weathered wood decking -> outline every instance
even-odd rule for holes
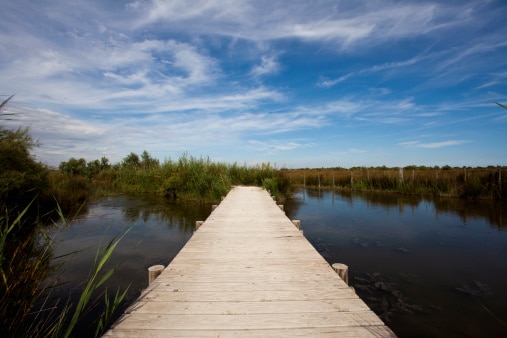
[[[392,332],[340,278],[280,209],[266,191],[255,187],[235,187],[209,217],[164,271],[148,288],[128,311],[104,336],[114,337],[280,337],[312,336],[343,337],[395,337]]]

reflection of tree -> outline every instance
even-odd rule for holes
[[[165,223],[171,229],[177,226],[179,231],[183,233],[192,233],[195,229],[195,221],[200,220],[205,220],[209,215],[211,211],[211,205],[199,202],[179,201],[169,200],[163,197],[151,196],[143,196],[138,203],[131,201],[122,206],[124,215],[129,222],[134,223],[140,218],[146,223],[150,218],[154,218],[160,223]]]

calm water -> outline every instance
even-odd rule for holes
[[[108,269],[118,265],[117,270],[108,282],[108,288],[112,295],[119,288],[129,287],[125,303],[133,302],[148,285],[148,267],[158,264],[167,265],[186,243],[195,229],[195,220],[205,220],[211,212],[211,205],[195,203],[174,203],[165,199],[146,196],[135,197],[116,196],[99,199],[91,202],[85,208],[57,237],[59,241],[54,257],[65,255],[65,257],[54,260],[58,263],[64,263],[59,273],[59,280],[64,283],[54,292],[55,298],[66,299],[70,297],[76,303],[90,273],[98,248],[101,252],[114,237],[127,233],[113,253]],[[93,336],[95,328],[91,323],[104,306],[100,302],[85,319],[78,335],[84,337]],[[121,312],[126,308],[128,304],[124,305]]]
[[[308,190],[297,193],[295,200],[285,204],[285,211],[291,219],[300,219],[305,235],[329,263],[340,262],[349,264],[349,278],[356,291],[384,320],[399,337],[484,337],[507,336],[507,209],[505,204],[470,202],[451,199],[431,200],[394,195],[335,193],[329,191]],[[129,301],[134,300],[147,285],[147,267],[156,264],[167,265],[191,236],[196,220],[205,220],[211,211],[211,205],[172,203],[159,199],[120,197],[108,197],[90,203],[84,213],[72,222],[71,226],[61,235],[63,239],[56,252],[60,254],[85,249],[67,259],[61,279],[68,282],[56,294],[76,296],[88,274],[98,245],[105,246],[114,235],[131,228],[115,253],[113,264],[121,263],[120,268],[111,281],[110,288],[130,284]]]
[[[335,193],[328,191],[308,190],[299,193],[295,206],[286,205],[287,214],[293,219],[300,219],[306,237],[330,263],[341,262],[349,265],[349,278],[356,291],[384,320],[399,337],[507,337],[507,209],[505,204],[472,202],[453,199],[427,200],[396,195]]]

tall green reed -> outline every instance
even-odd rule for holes
[[[127,292],[128,288],[122,290],[118,289],[112,298],[107,291],[101,291],[118,266],[107,268],[107,264],[119,242],[130,231],[128,230],[112,239],[103,251],[97,250],[94,266],[78,301],[74,304],[70,297],[62,305],[62,300],[53,296],[53,292],[59,284],[57,276],[62,264],[54,264],[54,251],[58,244],[55,240],[57,231],[51,235],[40,224],[30,227],[33,231],[29,233],[20,230],[32,219],[27,217],[28,205],[14,220],[10,221],[8,212],[0,216],[0,327],[2,335],[9,337],[68,337],[76,334],[76,329],[84,315],[93,308],[102,297],[105,304],[104,310],[97,320],[95,336],[101,335],[109,324]],[[57,212],[64,227],[69,225],[59,207]],[[53,226],[58,226],[55,221]]]

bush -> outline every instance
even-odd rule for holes
[[[18,129],[14,131],[6,129],[0,126],[0,211],[9,210],[12,215],[17,214],[36,197],[43,194],[49,188],[48,173],[48,169],[43,165],[35,161],[30,154],[30,149],[37,145],[32,139],[28,132],[28,128]]]

